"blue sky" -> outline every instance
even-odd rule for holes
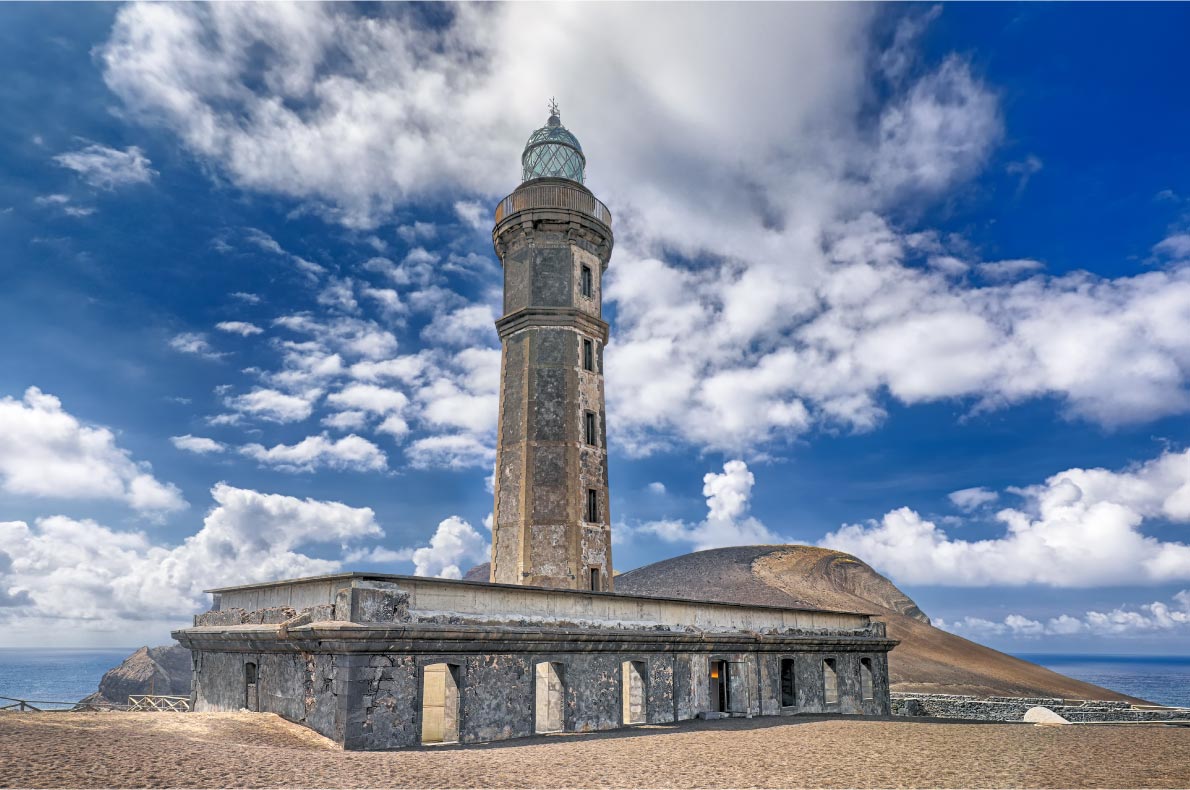
[[[346,568],[450,575],[485,558],[495,417],[500,270],[490,246],[491,207],[518,183],[520,150],[554,94],[588,157],[588,184],[613,210],[617,238],[604,305],[612,326],[607,382],[616,567],[623,570],[700,547],[791,540],[851,550],[890,576],[947,628],[1011,651],[1184,652],[1190,645],[1190,461],[1185,442],[1190,396],[1190,115],[1178,51],[1190,12],[1178,5],[954,5],[425,7],[13,5],[1,8],[0,332],[0,620],[19,644],[116,644],[161,640],[201,604],[203,586]]]

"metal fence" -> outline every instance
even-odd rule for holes
[[[532,208],[559,208],[580,211],[609,226],[612,222],[611,213],[605,205],[585,190],[557,183],[524,186],[501,200],[495,211],[495,221],[497,225],[503,218],[516,212]]]

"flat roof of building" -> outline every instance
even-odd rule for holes
[[[807,606],[776,606],[769,604],[748,604],[708,599],[698,599],[650,595],[625,595],[614,592],[581,590],[485,582],[410,575],[355,572],[336,573],[207,589],[203,592],[214,594],[277,587],[291,584],[339,579],[348,580],[358,579],[389,582],[438,583],[466,586],[477,588],[516,591],[533,590],[559,594],[590,596],[602,596],[632,600],[662,601],[687,604],[694,603],[728,607],[850,615],[879,616],[877,612],[830,609]]]

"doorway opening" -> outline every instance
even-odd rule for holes
[[[780,663],[780,686],[781,706],[784,708],[796,707],[796,696],[795,663],[794,659],[791,658],[787,659],[782,659]]]
[[[646,670],[644,662],[636,661],[624,661],[622,665],[622,688],[623,720],[624,724],[641,724],[647,721],[645,676]]]
[[[710,702],[712,711],[725,713],[729,711],[730,697],[729,685],[730,679],[730,666],[728,662],[723,660],[711,660],[710,665]]]
[[[437,663],[424,666],[422,672],[422,700],[421,719],[422,723],[421,740],[422,744],[447,743],[457,743],[459,739],[459,715],[460,701],[458,677],[459,667],[444,663]]]
[[[245,708],[250,711],[258,711],[258,685],[257,664],[252,662],[244,664],[245,700]]]
[[[823,695],[824,704],[837,704],[839,700],[836,662],[834,658],[828,658],[823,661],[823,678],[824,682]]]
[[[562,676],[563,668],[561,664],[550,662],[537,663],[535,670],[536,680],[536,707],[535,732],[540,733],[560,732],[564,730],[564,693],[565,689]]]
[[[872,662],[870,658],[862,658],[860,664],[861,698],[866,701],[874,699],[874,688]]]

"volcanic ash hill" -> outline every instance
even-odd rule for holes
[[[935,628],[913,600],[863,561],[841,552],[809,546],[783,545],[722,548],[687,554],[623,573],[615,578],[615,592],[751,604],[860,611],[871,613],[886,623],[889,636],[901,641],[888,658],[893,692],[965,694],[984,696],[1047,696],[1080,699],[1139,701],[1108,689],[1078,681]]]

